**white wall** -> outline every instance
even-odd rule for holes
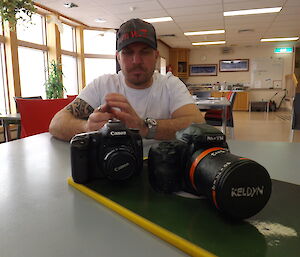
[[[159,72],[164,72],[161,74],[165,74],[166,68],[166,64],[170,63],[169,62],[169,47],[165,45],[165,44],[160,41],[158,41],[157,44],[157,48],[159,52],[159,57],[156,64],[156,70]],[[165,63],[164,71],[161,70],[161,66],[163,65],[161,62],[161,58],[164,58],[166,60]]]
[[[292,74],[293,70],[294,54],[277,54],[273,53],[275,47],[265,47],[267,46],[259,47],[233,47],[232,52],[225,54],[222,53],[222,48],[211,47],[207,46],[200,49],[192,49],[190,53],[189,64],[219,64],[219,60],[230,59],[249,59],[250,65],[251,68],[251,60],[254,60],[256,58],[268,58],[283,57],[283,70],[282,87],[285,88],[285,75]],[[225,81],[229,83],[251,83],[251,69],[247,72],[218,72],[218,76],[194,76],[188,78],[187,83],[197,84],[206,83],[224,82]]]
[[[167,46],[163,43],[159,41],[156,43],[158,43],[158,47],[159,55],[164,58],[166,59],[166,62],[168,65],[169,61],[169,47]]]
[[[293,73],[294,65],[294,53],[290,54],[277,54],[273,53],[275,47],[260,46],[254,47],[233,47],[231,52],[226,54],[222,53],[222,48],[213,48],[208,46],[200,49],[192,49],[190,53],[189,64],[219,64],[219,60],[230,59],[249,59],[250,64],[250,68],[248,72],[218,72],[218,76],[192,76],[187,79],[186,83],[196,84],[221,82],[234,83],[242,83],[251,85],[251,60],[258,58],[276,58],[280,57],[283,58],[283,65],[282,88],[285,89],[287,85],[286,84],[285,76]],[[278,106],[285,93],[285,91],[262,89],[254,89],[250,91],[249,100],[252,101],[268,101],[272,98]],[[276,92],[278,92],[276,96],[273,97]],[[289,89],[287,93],[289,94]]]

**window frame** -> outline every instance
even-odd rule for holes
[[[19,47],[29,48],[31,49],[38,50],[43,52],[44,62],[44,73],[45,81],[47,80],[48,76],[48,71],[47,73],[48,67],[48,54],[49,48],[47,45],[47,32],[46,34],[47,29],[46,14],[38,11],[37,10],[36,14],[41,16],[42,20],[42,32],[43,44],[39,44],[27,41],[17,39],[17,49],[19,52]],[[20,87],[21,93],[22,95],[22,87],[20,82]],[[21,77],[21,74],[18,75]],[[20,65],[20,63],[17,64]]]
[[[73,31],[72,35],[73,39],[73,51],[65,50],[61,49],[61,55],[72,56],[70,57],[75,57],[76,63],[76,76],[77,86],[76,86],[78,94],[79,94],[80,89],[79,86],[79,76],[78,65],[78,61],[79,53],[78,55],[77,50],[76,29],[75,25],[72,24],[65,21],[62,21],[62,23],[66,25],[71,26]],[[62,44],[59,45],[62,46]],[[62,68],[63,70],[63,67]]]
[[[89,53],[85,53],[84,51],[84,59],[93,59],[91,58],[100,59],[112,59],[116,61],[117,63],[116,56],[115,54],[103,54]],[[105,29],[101,28],[103,29],[97,28],[89,27],[83,30],[92,30],[101,32],[105,32],[106,31],[110,29]],[[86,70],[85,73],[85,80],[87,79],[86,74]],[[117,51],[116,49],[115,51]]]
[[[4,36],[0,35],[0,44],[3,44],[3,48],[0,48],[0,69],[2,69],[3,79],[2,83],[3,83],[4,107],[5,113],[8,113],[9,109],[9,93],[7,77],[6,59],[5,52],[5,40]]]

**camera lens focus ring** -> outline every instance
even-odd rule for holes
[[[133,153],[128,149],[123,147],[118,147],[120,148],[115,148],[112,150],[106,153],[104,157],[103,167],[103,171],[107,178],[111,180],[125,180],[131,177],[136,171],[136,159]]]

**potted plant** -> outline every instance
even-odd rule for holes
[[[57,61],[52,60],[48,68],[48,78],[46,81],[44,85],[46,90],[46,97],[47,99],[51,99],[62,98],[63,96],[64,91],[66,91],[65,87],[63,85],[62,78],[63,74],[61,66],[62,65],[56,62]]]
[[[10,24],[10,29],[14,31],[17,21],[20,20],[27,22],[27,21],[31,21],[32,15],[35,13],[36,9],[34,6],[34,2],[31,0],[1,0],[0,3],[0,14],[2,18],[2,21],[8,21]]]

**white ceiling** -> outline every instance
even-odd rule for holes
[[[191,42],[226,40],[226,44],[221,47],[260,45],[267,45],[288,46],[296,43],[261,43],[259,38],[282,37],[289,37],[300,36],[300,0],[71,0],[39,0],[34,1],[55,10],[67,16],[93,27],[117,28],[125,21],[131,18],[148,18],[168,16],[172,17],[173,21],[152,24],[156,27],[158,38],[160,39],[171,47],[190,48],[200,48],[206,46],[192,46]],[[262,14],[242,16],[226,17],[223,16],[223,11],[231,11],[243,9],[277,7],[279,6],[283,7],[280,13],[272,14]],[[205,30],[215,30],[217,29],[225,29],[226,34],[199,36],[185,36],[183,32]],[[73,2],[80,7],[70,9],[63,7],[65,2]],[[95,18],[102,18],[108,21],[100,24],[95,22]],[[247,32],[238,32],[241,30],[252,30]],[[165,36],[172,34],[176,36]]]

